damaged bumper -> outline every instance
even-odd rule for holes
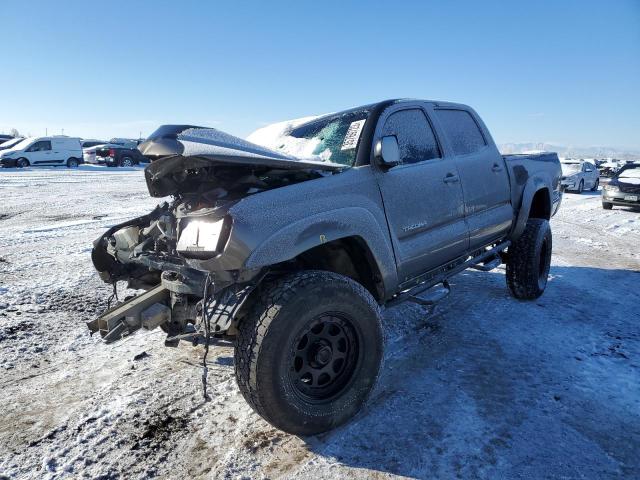
[[[98,332],[106,343],[111,343],[130,335],[141,328],[151,330],[164,324],[168,324],[171,320],[171,310],[167,305],[169,298],[169,292],[164,286],[160,285],[124,303],[109,309],[96,319],[88,322],[87,326],[92,334]]]

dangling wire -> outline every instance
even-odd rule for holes
[[[204,285],[204,290],[202,306],[202,314],[205,330],[205,343],[203,361],[203,369],[202,378],[204,401],[210,401],[211,399],[207,392],[207,383],[208,371],[207,358],[209,350],[210,334],[211,329],[210,326],[211,319],[208,311],[209,293],[211,282],[210,274],[207,274]]]
[[[111,304],[114,299],[116,300],[116,304],[119,300],[118,298],[117,285],[117,280],[112,283],[113,290],[112,294],[107,300],[107,310],[111,309]]]

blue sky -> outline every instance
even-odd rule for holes
[[[133,136],[150,134],[161,123],[191,123],[208,125],[242,136],[269,122],[332,111],[388,98],[411,97],[456,101],[472,105],[484,118],[498,143],[533,141],[579,146],[599,145],[640,148],[640,0],[505,2],[479,1],[405,2],[352,2],[344,1],[309,2],[157,2],[12,2],[3,6],[0,23],[4,47],[0,83],[0,131],[14,127],[27,134],[61,133],[89,137]]]

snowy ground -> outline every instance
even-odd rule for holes
[[[163,347],[161,332],[142,333],[111,347],[88,335],[84,322],[103,310],[110,291],[94,274],[89,256],[92,240],[111,224],[148,211],[156,202],[148,197],[140,169],[127,171],[88,167],[80,169],[0,170],[0,460],[0,477],[19,478],[185,478],[362,478],[403,476],[425,478],[639,478],[640,466],[640,213],[624,209],[602,210],[598,194],[566,195],[560,213],[553,219],[554,245],[552,277],[545,295],[533,303],[517,302],[507,295],[503,269],[491,273],[467,272],[455,278],[452,295],[429,317],[418,306],[406,304],[386,311],[387,354],[381,379],[365,409],[350,424],[320,437],[298,438],[273,429],[250,410],[241,397],[234,381],[231,346],[216,346],[209,358],[213,401],[203,404],[200,383],[202,349],[184,345],[174,350]]]

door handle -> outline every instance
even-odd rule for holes
[[[443,178],[444,183],[455,183],[459,181],[459,176],[451,173],[449,173]]]
[[[492,169],[493,172],[498,172],[502,171],[502,167],[499,164],[495,163],[494,162]]]

